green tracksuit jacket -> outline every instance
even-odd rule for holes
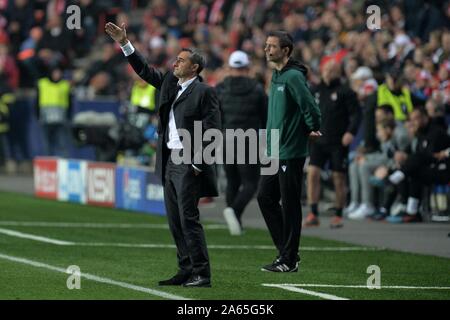
[[[279,150],[279,159],[284,160],[304,157],[308,157],[308,141],[310,132],[319,130],[321,123],[321,115],[320,110],[306,83],[306,77],[307,70],[305,66],[291,59],[281,71],[273,70],[269,96],[268,114],[267,125],[267,155],[272,158],[278,158],[271,151],[271,138],[272,136],[271,129],[279,129],[279,141],[274,141],[274,148],[277,143]]]

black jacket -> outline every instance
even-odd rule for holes
[[[240,128],[244,130],[252,128],[256,130],[265,128],[267,119],[267,97],[262,86],[256,80],[246,77],[241,76],[237,77],[228,77],[222,82],[215,87],[222,107],[222,129],[236,129]]]
[[[434,125],[430,122],[427,126],[419,130],[419,131],[416,135],[416,141],[413,142],[411,147],[408,151],[413,154],[419,154],[425,162],[430,164],[439,162],[433,157],[433,154],[450,148],[450,136],[440,127]],[[448,157],[444,162],[450,164]]]
[[[229,152],[234,145],[234,157],[236,161],[246,160],[247,164],[250,159],[250,147],[252,142],[259,146],[259,134],[256,135],[256,141],[251,141],[251,139],[246,139],[244,144],[245,152],[245,158],[240,158],[238,151],[238,146],[240,142],[237,138],[231,139],[227,139],[226,129],[241,129],[245,131],[249,129],[259,130],[266,127],[267,117],[267,97],[262,86],[256,80],[246,77],[241,76],[237,77],[228,77],[221,83],[216,86],[216,90],[218,94],[222,109],[222,126],[224,133],[223,147],[225,152]]]
[[[355,136],[359,128],[361,119],[361,112],[356,93],[338,79],[335,79],[328,85],[322,82],[311,90],[316,99],[317,104],[319,105],[322,117],[322,123],[320,129],[323,136],[317,140],[318,143],[329,144],[340,144],[343,134],[349,132]]]
[[[432,178],[434,183],[447,184],[450,180],[450,157],[439,161],[434,158],[433,154],[450,148],[450,136],[440,128],[429,124],[427,126],[419,130],[411,144],[410,148],[406,151],[409,155],[405,162],[402,164],[401,169],[407,176],[426,177],[426,179]],[[438,171],[430,176],[429,169]]]
[[[220,114],[220,105],[215,90],[202,82],[201,76],[194,80],[175,102],[173,106],[175,120],[177,129],[186,129],[190,133],[191,139],[191,159],[194,160],[194,154],[202,151],[193,148],[197,145],[194,141],[194,121],[201,121],[203,133],[209,129],[220,129],[221,125]],[[156,165],[155,171],[163,183],[165,182],[165,168],[169,155],[169,151],[165,143],[170,110],[178,91],[177,86],[178,80],[171,71],[164,74],[158,70],[148,65],[140,54],[136,51],[127,57],[128,61],[138,75],[144,80],[152,85],[160,91],[159,98],[158,113],[159,117],[157,150]],[[202,179],[201,185],[200,197],[211,196],[218,196],[216,169],[215,165],[209,165],[204,163],[198,164],[194,165],[203,171],[199,174]],[[209,143],[202,141],[202,144],[197,144],[204,149]]]

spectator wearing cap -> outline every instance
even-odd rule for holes
[[[362,101],[367,97],[375,92],[378,87],[377,83],[373,76],[372,70],[369,67],[363,66],[357,68],[355,72],[350,77],[352,89],[356,92],[359,100]]]
[[[257,130],[265,128],[267,116],[267,97],[262,86],[254,79],[249,76],[249,70],[250,62],[247,54],[242,51],[234,51],[230,56],[228,62],[229,74],[216,88],[222,107],[222,125],[224,132],[228,129]],[[237,144],[239,140],[234,137],[228,137],[224,134],[225,139],[224,144],[226,152],[230,152],[228,148],[234,148],[234,156],[233,163],[224,165],[227,180],[226,197],[227,206],[223,212],[231,234],[239,236],[242,232],[242,215],[247,205],[256,192],[260,174],[259,164],[249,160],[257,159],[258,155],[250,155],[250,143],[257,143],[245,140],[245,154],[239,154]]]

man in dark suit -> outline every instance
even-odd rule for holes
[[[195,121],[201,122],[203,132],[209,129],[220,129],[220,105],[216,95],[214,89],[203,83],[199,75],[205,64],[204,57],[192,49],[182,49],[178,55],[173,65],[173,70],[164,74],[154,68],[149,66],[128,40],[126,35],[125,24],[119,27],[111,23],[106,23],[105,30],[112,38],[119,43],[130,64],[139,76],[159,90],[159,119],[156,167],[156,174],[160,177],[164,187],[164,196],[169,225],[173,237],[177,247],[177,254],[179,270],[175,276],[167,280],[160,281],[158,285],[182,285],[186,287],[207,287],[211,286],[210,266],[204,232],[199,220],[198,202],[200,197],[211,196],[218,196],[215,166],[201,162],[174,164],[175,155],[190,152],[190,159],[195,159],[202,152],[201,148],[193,148],[197,145],[205,147],[205,142],[187,145],[183,135],[181,140],[179,129],[183,129],[193,138]]]

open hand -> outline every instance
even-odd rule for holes
[[[105,26],[105,30],[112,39],[117,42],[122,46],[126,44],[128,41],[126,33],[125,24],[124,22],[120,27],[111,22],[108,22]]]

